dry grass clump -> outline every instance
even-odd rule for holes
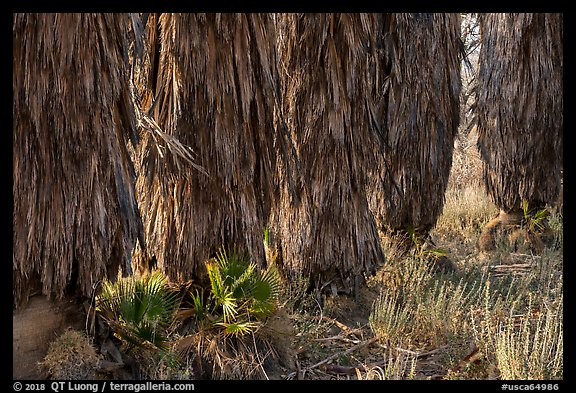
[[[435,228],[434,233],[440,236],[454,238],[464,241],[475,241],[479,236],[484,225],[492,218],[498,214],[498,210],[483,189],[478,185],[470,185],[462,188],[451,188],[447,190],[445,203],[443,213],[439,219]]]
[[[102,356],[97,353],[90,340],[82,332],[70,329],[65,332],[49,345],[48,353],[39,364],[40,369],[47,374],[48,378],[56,380],[82,380],[95,379],[98,366]]]
[[[442,214],[437,221],[434,232],[442,236],[447,236],[461,240],[475,239],[480,233],[483,226],[498,213],[498,210],[488,195],[482,183],[482,162],[476,144],[478,136],[475,126],[468,133],[465,129],[461,129],[456,140],[453,157],[453,163],[445,196],[445,201]]]
[[[494,253],[480,254],[473,249],[452,246],[459,241],[457,237],[446,236],[443,242],[457,251],[451,256],[459,268],[455,271],[438,275],[423,259],[413,256],[395,259],[384,266],[374,280],[380,292],[374,303],[370,316],[370,326],[382,344],[400,351],[415,353],[419,359],[428,353],[434,353],[436,357],[433,361],[427,359],[418,362],[417,374],[436,379],[557,379],[563,376],[563,330],[562,319],[563,299],[562,294],[563,280],[562,269],[563,229],[561,213],[553,212],[548,220],[553,239],[539,255],[514,249],[514,245],[507,242],[499,242]],[[481,221],[474,225],[472,216],[459,230],[446,216],[439,221],[444,225],[437,233],[457,233],[463,230],[462,238],[468,242],[478,237]],[[448,214],[452,214],[457,204],[447,204]],[[377,377],[380,370],[374,369],[370,377]],[[436,366],[433,375],[427,374],[432,365]]]

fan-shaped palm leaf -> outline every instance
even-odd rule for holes
[[[254,318],[262,318],[270,315],[275,310],[281,283],[279,273],[276,266],[272,264],[264,271],[258,270],[257,265],[246,258],[234,252],[228,253],[222,248],[217,254],[214,260],[206,263],[206,267],[210,284],[210,293],[207,299],[197,291],[192,297],[195,307],[197,318],[201,320],[205,318],[207,310],[216,320],[213,326],[224,327],[226,334],[243,334],[252,330],[259,323]]]
[[[172,322],[179,303],[177,292],[171,289],[165,276],[157,271],[148,275],[137,278],[133,277],[122,278],[113,283],[105,280],[102,293],[97,298],[97,310],[110,325],[118,336],[129,344],[135,346],[147,346],[151,344],[157,348],[164,349],[166,340],[166,330]]]

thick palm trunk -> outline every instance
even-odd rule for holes
[[[374,164],[373,148],[377,142],[371,130],[368,108],[373,105],[367,93],[371,88],[370,69],[374,56],[373,40],[377,23],[375,14],[281,14],[277,16],[279,40],[279,71],[282,85],[283,113],[301,163],[299,180],[292,181],[286,176],[292,172],[283,167],[279,172],[281,188],[280,198],[274,208],[273,226],[285,272],[290,277],[301,275],[310,278],[317,287],[331,287],[335,291],[350,291],[364,275],[372,272],[384,259],[374,218],[369,208],[365,193],[367,168]]]
[[[477,99],[478,128],[479,134],[478,144],[484,164],[483,171],[486,189],[498,207],[506,212],[520,211],[522,200],[527,200],[530,206],[541,207],[556,200],[559,194],[562,161],[563,99],[563,14],[484,14],[480,18],[482,44],[480,55],[480,68],[478,76]]]
[[[526,213],[530,215],[557,201],[561,187],[563,128],[563,14],[485,14],[480,17],[481,38],[480,65],[476,98],[476,111],[478,119],[478,145],[483,162],[483,176],[486,189],[497,207],[501,210],[500,214],[485,227],[479,242],[480,249],[490,250],[495,247],[494,234],[501,228],[513,228],[526,220]],[[541,251],[544,243],[528,233],[532,250]]]
[[[258,264],[265,265],[263,234],[270,208],[272,173],[275,158],[273,144],[275,128],[273,119],[276,90],[274,32],[271,15],[251,14],[161,14],[159,18],[158,62],[150,60],[153,83],[141,87],[142,91],[153,88],[152,96],[158,97],[151,114],[165,133],[191,148],[194,162],[202,169],[194,168],[170,153],[164,154],[155,147],[152,133],[145,135],[137,159],[140,171],[138,180],[139,200],[144,220],[149,256],[139,255],[139,264],[146,265],[148,260],[156,259],[158,266],[172,278],[191,278],[201,273],[200,266],[222,246],[247,252]]]
[[[381,62],[382,81],[375,94],[379,99],[377,108],[380,121],[380,140],[381,146],[378,165],[371,168],[370,207],[375,213],[380,227],[390,234],[405,233],[410,230],[425,237],[436,223],[443,209],[445,193],[452,163],[452,154],[459,123],[459,104],[461,87],[460,64],[461,55],[460,28],[459,14],[385,14],[381,24],[382,49]]]
[[[26,302],[29,295],[37,290],[51,297],[61,298],[69,291],[91,297],[96,283],[105,277],[115,278],[120,268],[124,273],[131,273],[131,254],[137,238],[143,234],[134,191],[135,174],[127,148],[128,138],[136,138],[135,117],[128,83],[126,25],[129,19],[127,14],[14,14],[13,19],[13,194],[14,200],[13,223],[13,293],[16,307]]]

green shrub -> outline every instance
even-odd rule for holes
[[[517,379],[526,380],[547,380],[563,378],[563,340],[562,305],[556,310],[549,310],[536,316],[524,315],[502,327],[498,333],[496,344],[496,359],[502,379],[511,380]]]

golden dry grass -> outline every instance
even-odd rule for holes
[[[68,329],[50,344],[47,354],[39,364],[39,367],[49,379],[60,380],[78,380],[95,379],[96,373],[98,369],[99,363],[103,356],[97,352],[90,339],[82,332],[76,330]]]

